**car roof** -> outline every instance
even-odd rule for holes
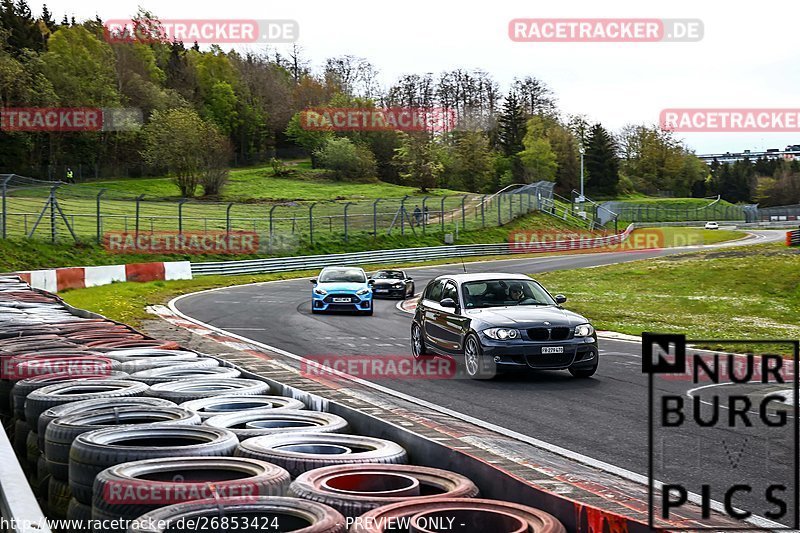
[[[322,268],[322,271],[331,270],[359,270],[363,271],[363,268],[355,266],[327,266]]]
[[[465,274],[443,275],[437,277],[436,279],[451,279],[459,283],[475,281],[481,281],[501,279],[508,279],[531,280],[529,276],[523,274],[513,273],[476,273],[474,274]]]

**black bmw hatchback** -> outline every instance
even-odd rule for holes
[[[420,297],[412,325],[412,352],[416,359],[437,355],[454,358],[463,365],[467,376],[480,379],[494,377],[498,372],[529,369],[566,369],[575,377],[586,378],[592,376],[598,368],[599,356],[597,337],[593,327],[585,317],[567,310],[561,306],[567,299],[561,295],[553,296],[536,281],[524,274],[469,274],[440,276],[429,283]]]

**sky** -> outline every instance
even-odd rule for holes
[[[402,74],[480,68],[492,74],[505,93],[514,77],[535,76],[549,85],[556,94],[561,111],[568,114],[584,114],[615,132],[628,123],[657,124],[662,108],[797,108],[800,49],[797,45],[797,0],[776,0],[763,4],[735,0],[726,2],[671,0],[667,2],[569,0],[546,2],[510,0],[479,1],[467,0],[331,1],[216,0],[48,0],[47,5],[58,21],[65,13],[79,20],[99,16],[104,20],[130,18],[141,5],[162,19],[293,19],[299,23],[301,47],[317,69],[327,57],[349,54],[366,58],[379,69],[379,84],[387,88]],[[514,42],[508,37],[508,21],[517,18],[682,18],[703,20],[704,34],[700,42],[582,43],[570,42],[548,43]],[[785,147],[789,144],[800,144],[800,133],[734,133],[677,133],[697,154]],[[29,0],[35,13],[40,12],[36,0]],[[260,50],[265,45],[246,45],[250,50]]]

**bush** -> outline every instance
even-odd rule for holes
[[[314,153],[320,167],[331,171],[333,178],[337,180],[350,180],[374,177],[376,173],[376,165],[374,156],[368,148],[353,143],[347,138],[329,138],[322,147]]]

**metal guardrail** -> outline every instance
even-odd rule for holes
[[[529,245],[516,245],[510,242],[489,244],[459,245],[369,251],[350,253],[249,260],[214,262],[192,263],[191,267],[193,276],[250,274],[304,270],[314,270],[326,266],[383,264],[430,261],[440,259],[452,259],[473,256],[509,255],[533,251]],[[625,240],[634,228],[632,223],[624,232],[592,239],[585,239],[581,241],[583,247],[589,248],[620,243]],[[552,241],[547,243],[547,251],[575,250],[575,241]]]
[[[786,233],[786,246],[800,246],[800,229],[796,230],[790,231]]]

